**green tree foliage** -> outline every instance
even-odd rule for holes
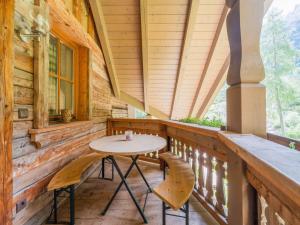
[[[298,97],[296,89],[293,86],[291,82],[296,73],[296,60],[298,52],[292,45],[286,22],[282,17],[280,12],[276,10],[272,10],[267,16],[264,23],[261,38],[261,52],[265,68],[266,78],[264,82],[267,88],[267,112],[269,128],[276,130],[276,129],[280,128],[280,134],[284,136],[287,134],[286,125],[286,112],[293,110]]]
[[[196,124],[204,126],[214,127],[219,128],[225,124],[219,119],[215,118],[211,119],[207,118],[202,119],[194,118],[188,117],[190,118],[187,118],[179,120],[180,122]]]

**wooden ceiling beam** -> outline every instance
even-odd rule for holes
[[[273,1],[274,0],[265,0],[264,5],[264,13],[266,14],[270,7]]]
[[[216,95],[219,91],[223,84],[224,84],[226,76],[224,76],[229,66],[230,58],[228,55],[216,78],[211,88],[205,98],[200,108],[197,113],[196,117],[199,118],[203,118],[207,111],[210,104],[214,99]]]
[[[135,108],[139,109],[143,111],[144,110],[144,106],[143,102],[142,102],[130,95],[122,91],[120,93],[120,99],[125,102],[135,107]],[[169,117],[168,115],[153,107],[149,105],[149,114],[150,114],[155,117],[161,119],[169,119]]]
[[[148,81],[149,77],[148,66],[148,0],[140,0],[140,10],[141,26],[141,30],[142,40],[141,38],[142,44],[142,54],[143,74],[143,83],[144,101],[144,111],[149,114],[149,110],[148,87]]]
[[[106,27],[105,20],[101,4],[102,3],[98,0],[89,0],[90,6],[95,22],[97,33],[100,40],[101,45],[105,61],[107,66],[108,72],[113,90],[114,93],[117,98],[120,98],[120,89],[117,76],[116,71],[114,64],[112,52],[110,45],[110,44]]]
[[[185,68],[187,64],[189,51],[192,39],[192,37],[195,25],[197,21],[197,14],[200,3],[200,0],[191,0],[188,15],[183,42],[179,64],[177,74],[175,87],[172,101],[171,110],[171,118],[174,118],[175,114],[175,110],[178,104],[179,94],[183,81],[184,74],[185,72]]]
[[[195,95],[193,99],[193,100],[189,114],[189,118],[190,117],[195,114],[196,110],[196,108],[195,107],[198,100],[199,94],[208,70],[211,63],[212,57],[213,55],[220,36],[221,31],[223,27],[225,20],[227,16],[228,11],[228,7],[225,5],[224,7],[219,21],[218,24],[214,38],[209,52],[205,65],[201,75],[200,80],[197,87]]]

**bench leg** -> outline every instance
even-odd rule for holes
[[[166,178],[166,163],[167,162],[163,161],[163,180],[167,179]]]
[[[166,206],[165,202],[162,201],[162,224],[165,225],[166,225]]]
[[[114,166],[110,158],[108,157],[104,158],[103,157],[100,171],[98,178],[101,179],[113,181],[114,177]],[[107,163],[111,164],[111,178],[106,178],[105,175],[105,163]],[[106,162],[107,161],[109,162]]]
[[[54,223],[57,224],[57,200],[58,194],[57,190],[54,190],[54,199],[53,212],[54,216],[53,214],[54,218]]]
[[[105,158],[103,158],[102,161],[102,172],[101,170],[102,174],[102,179],[104,179],[105,175]]]
[[[180,212],[181,210],[185,215],[186,216],[173,214],[167,213],[168,208],[169,209],[171,209],[171,207],[167,206],[165,202],[163,200],[162,203],[162,225],[166,225],[166,215],[178,217],[185,218],[185,225],[189,225],[189,199],[184,205],[184,206],[180,208]]]
[[[57,190],[54,190],[53,193],[53,205],[51,210],[50,215],[47,220],[46,223],[47,224],[56,224],[58,223],[57,218],[57,198],[59,194]],[[53,220],[52,218],[53,215]]]
[[[189,199],[185,204],[185,208],[186,220],[186,225],[189,225]]]
[[[69,196],[70,204],[70,225],[74,225],[75,223],[75,201],[74,194],[75,190],[74,189],[74,185],[71,185],[70,188]]]

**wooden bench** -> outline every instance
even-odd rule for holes
[[[176,156],[169,152],[160,154],[160,158],[164,161],[164,181],[152,190],[163,202],[163,225],[167,224],[166,223],[166,215],[174,215],[172,214],[166,214],[167,209],[180,210],[185,213],[186,224],[189,225],[189,199],[193,191],[195,183],[195,178],[194,173],[192,169],[189,164],[181,160]],[[166,169],[166,163],[169,168],[167,178],[165,173]]]
[[[75,220],[74,199],[74,195],[75,185],[80,183],[83,175],[92,165],[102,159],[106,159],[106,156],[98,153],[90,153],[72,161],[64,167],[58,172],[53,177],[47,187],[48,191],[54,191],[54,200],[53,209],[51,213],[50,218],[51,218],[53,212],[54,219],[53,223],[57,223],[57,199],[62,192],[66,192],[69,193],[70,205],[70,225],[74,225]],[[104,165],[102,160],[102,162],[102,168]]]

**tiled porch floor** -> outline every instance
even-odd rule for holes
[[[116,173],[114,181],[101,180],[97,179],[99,171],[95,171],[76,191],[75,196],[75,211],[76,225],[132,225],[143,224],[142,220],[136,208],[123,184],[123,186],[104,217],[99,214],[110,198],[120,181],[119,177]],[[217,223],[200,204],[194,197],[191,197],[190,204],[190,225],[217,225]],[[158,225],[162,224],[162,202],[153,194],[149,194],[147,204],[145,210],[145,214],[148,220],[148,224],[153,225]],[[142,207],[145,199],[147,189],[142,179],[138,174],[137,170],[134,169],[129,178],[129,184]],[[158,184],[162,179],[162,173],[159,169],[159,166],[139,161],[139,164],[145,175],[148,181],[152,187]],[[59,208],[59,221],[68,221],[69,204],[67,202]],[[184,219],[176,217],[171,217],[167,216],[167,225],[184,225]],[[129,159],[118,158],[118,162],[124,172],[128,167],[130,162]],[[109,165],[107,165],[107,175],[111,175],[108,170]]]

